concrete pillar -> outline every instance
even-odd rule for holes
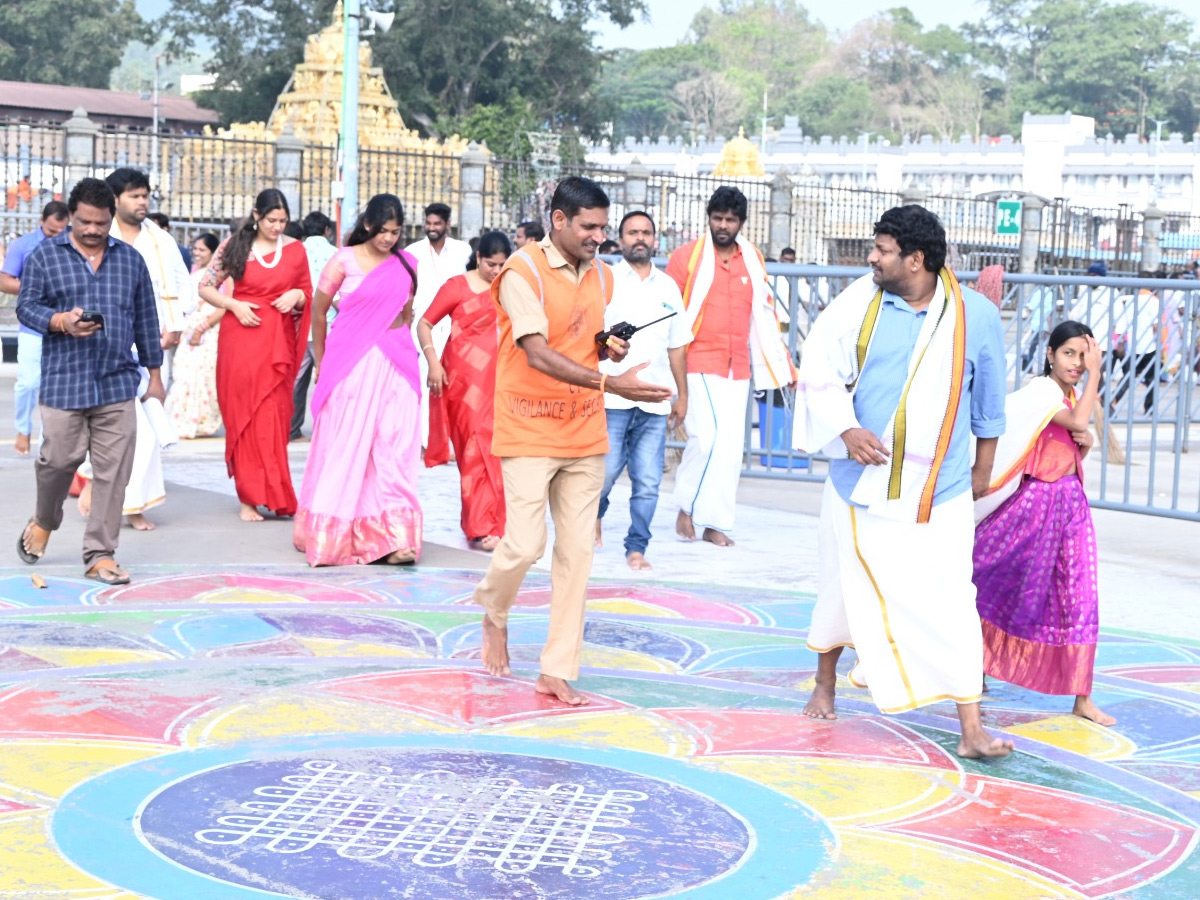
[[[461,239],[466,240],[482,233],[485,222],[483,197],[486,183],[486,173],[490,160],[490,152],[475,142],[471,142],[460,160],[460,192],[459,233]]]
[[[1046,204],[1038,195],[1027,194],[1022,197],[1021,226],[1018,271],[1024,275],[1038,272],[1042,225],[1042,212]]]
[[[641,163],[640,159],[635,157],[625,172],[624,192],[626,211],[641,210],[646,210],[648,195],[648,183],[651,173],[649,169]]]
[[[297,137],[289,123],[274,143],[274,173],[275,187],[282,192],[287,200],[292,218],[299,221],[306,213],[301,204],[307,200],[309,206],[313,206],[315,198],[303,198],[301,189],[302,160],[306,144]]]
[[[63,126],[65,135],[65,173],[62,194],[65,201],[76,184],[81,180],[92,175],[95,158],[95,139],[100,129],[98,125],[87,117],[86,110],[81,106],[76,108],[71,118],[66,121]]]
[[[910,185],[902,190],[900,196],[901,205],[917,205],[924,206],[928,195],[924,189],[914,185]]]
[[[784,247],[792,246],[793,198],[793,183],[786,168],[780,168],[770,184],[770,197],[768,243],[766,255],[777,258]]]
[[[1163,225],[1164,213],[1152,202],[1143,213],[1143,223],[1140,270],[1156,274],[1161,264],[1161,237]]]

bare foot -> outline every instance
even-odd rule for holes
[[[957,752],[960,757],[971,759],[1000,758],[1009,755],[1014,748],[1014,742],[1009,739],[994,738],[985,730],[981,728],[969,734],[964,734],[960,741]]]
[[[710,528],[705,528],[703,534],[703,540],[722,547],[730,547],[734,546],[734,541],[722,532],[718,530]]]
[[[587,697],[574,690],[565,679],[540,674],[535,685],[535,690],[539,693],[556,697],[560,701],[573,706],[587,705],[590,701]]]
[[[18,455],[25,456],[29,456],[31,446],[30,435],[26,434],[18,434],[14,442],[14,447],[15,451]]]
[[[482,660],[490,675],[511,675],[507,642],[507,628],[499,628],[485,613],[482,623]]]
[[[809,700],[804,709],[804,714],[813,718],[831,720],[838,718],[835,712],[835,697],[836,679],[828,681],[818,678]]]
[[[595,526],[595,546],[598,548],[602,548],[603,544],[602,537],[602,520],[597,519]]]
[[[82,488],[77,501],[78,510],[81,516],[86,518],[90,516],[92,493],[92,484],[89,479]]]
[[[677,516],[676,525],[676,532],[678,536],[687,541],[694,541],[696,537],[694,526],[691,515],[680,510]]]
[[[1115,724],[1117,720],[1112,716],[1105,713],[1097,707],[1089,695],[1081,695],[1076,698],[1072,712],[1076,716],[1090,720],[1102,726],[1109,727]]]
[[[395,550],[385,558],[385,563],[391,565],[406,565],[415,563],[416,559],[416,552],[411,549]]]
[[[651,570],[652,566],[642,553],[635,551],[627,554],[626,559],[627,563],[631,569],[640,571]]]
[[[493,552],[501,540],[501,536],[495,535],[489,535],[479,539],[479,545],[481,549],[488,552]]]
[[[245,503],[240,503],[239,517],[242,521],[249,522],[259,522],[265,519],[258,511],[256,507]]]
[[[139,513],[125,516],[125,523],[136,530],[141,531],[153,531],[157,526],[151,521],[146,518],[144,514]]]

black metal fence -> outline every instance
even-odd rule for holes
[[[645,181],[645,200],[635,197],[659,223],[660,250],[667,253],[704,232],[706,203],[717,186],[733,183],[747,195],[750,206],[743,234],[761,247],[771,246],[772,223],[786,222],[788,240],[800,261],[826,265],[860,265],[871,246],[872,225],[884,210],[901,202],[899,193],[835,186],[805,177],[790,184],[790,199],[771,201],[777,186],[763,178],[654,173]],[[247,214],[258,190],[276,185],[277,144],[264,139],[210,135],[178,136],[101,130],[96,136],[89,174],[102,175],[116,166],[134,166],[152,172],[156,204],[187,236]],[[1110,272],[1133,274],[1141,267],[1146,218],[1127,204],[1108,209],[1083,209],[1059,198],[1043,210],[1037,269],[1063,274],[1082,273],[1092,261],[1104,260]],[[6,195],[0,214],[0,236],[22,232],[47,200],[61,196],[68,177],[64,128],[0,123],[0,179]],[[511,232],[521,220],[545,218],[555,179],[564,174],[585,174],[603,184],[611,197],[614,222],[632,205],[625,170],[577,162],[563,163],[552,174],[525,161],[495,158],[484,169],[481,197],[483,226]],[[359,197],[386,191],[400,196],[409,212],[408,237],[420,234],[420,210],[431,202],[446,202],[457,210],[463,198],[462,161],[456,156],[363,148],[359,160]],[[931,195],[921,201],[940,216],[957,248],[959,267],[968,270],[1001,263],[1009,272],[1017,269],[1020,237],[996,235],[996,200]],[[335,204],[337,153],[333,146],[304,146],[297,176],[301,214],[315,208],[330,212]],[[1172,272],[1200,255],[1200,217],[1166,212],[1161,222],[1161,271]]]

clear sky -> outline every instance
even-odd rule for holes
[[[942,24],[956,26],[983,18],[986,4],[972,0],[874,0],[857,0],[851,3],[805,3],[812,18],[837,31],[846,31],[858,22],[879,12],[902,5],[909,8],[926,29]],[[607,49],[626,47],[640,49],[672,45],[682,39],[696,12],[707,5],[717,8],[717,0],[645,0],[650,13],[650,24],[639,23],[622,30],[610,24],[599,28],[601,46]],[[1179,10],[1196,22],[1199,5],[1195,0],[1159,0],[1152,4]]]

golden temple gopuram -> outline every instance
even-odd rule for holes
[[[303,61],[297,65],[279,97],[267,123],[240,123],[220,132],[241,139],[273,140],[290,128],[295,136],[308,145],[336,147],[341,122],[344,48],[345,42],[343,6],[339,1],[334,11],[332,24],[307,39]],[[454,135],[444,141],[422,137],[414,130],[407,128],[386,83],[382,69],[372,65],[372,54],[368,42],[359,43],[359,145],[361,149],[403,151],[458,157],[465,151],[468,142]]]
[[[765,176],[765,170],[761,160],[758,147],[745,137],[744,128],[739,128],[738,136],[728,141],[722,149],[721,156],[713,171],[714,176]]]

